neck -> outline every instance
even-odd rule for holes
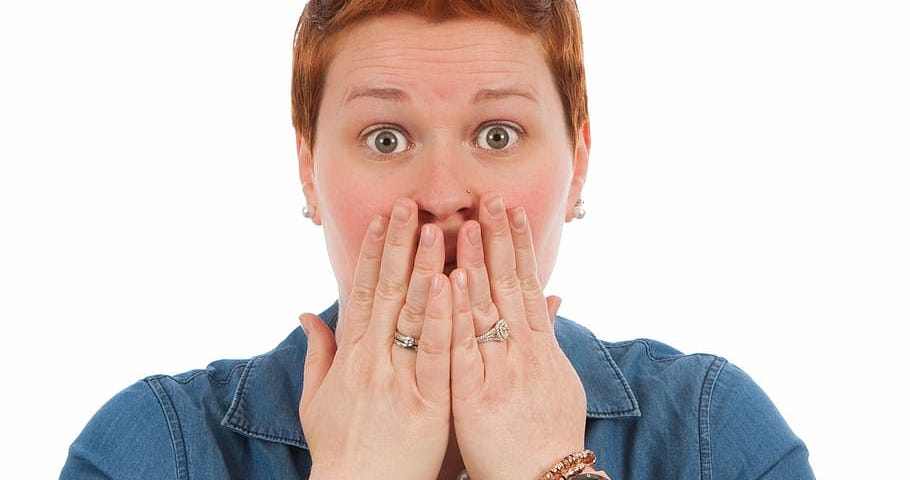
[[[437,477],[438,480],[455,480],[464,468],[464,464],[462,460],[453,428],[450,431],[450,436],[448,445],[440,471]]]

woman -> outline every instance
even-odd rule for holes
[[[323,227],[340,301],[318,316],[301,315],[301,327],[272,352],[248,361],[217,361],[206,370],[145,379],[112,399],[94,418],[73,445],[62,478],[453,478],[491,479],[588,478],[628,478],[812,478],[805,449],[761,391],[746,375],[717,356],[685,356],[655,341],[604,343],[575,323],[556,317],[560,299],[542,294],[554,266],[563,223],[584,216],[581,199],[590,145],[579,25],[574,2],[366,1],[311,1],[302,14],[295,47],[292,97],[301,179],[307,203],[303,214]]]

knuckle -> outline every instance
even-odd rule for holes
[[[418,348],[418,352],[432,357],[440,356],[444,354],[448,355],[448,348],[444,348],[444,345],[440,342],[432,338],[421,338],[421,340]]]
[[[536,271],[537,267],[537,262],[534,251],[530,249],[518,247],[515,251],[516,264],[519,269],[527,272]]]
[[[477,347],[477,342],[473,336],[465,336],[453,341],[453,346],[463,352],[469,352],[473,350]]]
[[[466,263],[466,269],[474,271],[479,270],[485,267],[485,261],[483,255],[479,253],[471,255],[468,255]]]
[[[501,238],[506,238],[511,236],[510,228],[507,222],[500,223],[498,222],[491,228],[491,233],[494,237]]]
[[[436,269],[431,262],[426,262],[418,261],[414,263],[413,271],[413,275],[425,276],[429,276],[436,273]]]
[[[424,307],[415,303],[416,302],[407,301],[402,307],[400,313],[400,320],[405,322],[414,323],[419,323],[418,319],[423,315],[424,311]]]
[[[519,280],[521,289],[526,292],[534,294],[541,290],[539,280],[536,275],[523,275]]]
[[[481,303],[475,305],[473,309],[477,318],[482,319],[490,319],[499,318],[499,314],[498,309],[490,297],[486,297]]]
[[[530,231],[526,231],[526,232],[515,234],[513,232],[512,236],[517,250],[520,250],[524,253],[533,253],[533,244],[530,235]]]
[[[470,316],[471,312],[471,308],[472,308],[470,304],[466,302],[456,302],[454,306],[454,311],[461,316]]]
[[[521,282],[516,274],[515,269],[510,267],[506,272],[494,279],[494,284],[497,289],[501,291],[511,292],[521,289]]]
[[[371,288],[361,285],[356,285],[353,289],[350,295],[350,303],[362,307],[369,306],[373,299],[373,291]]]
[[[382,248],[381,244],[373,246],[367,246],[361,250],[361,263],[378,263],[381,261],[382,253]]]
[[[386,245],[390,247],[400,248],[408,245],[413,237],[413,234],[409,235],[404,232],[399,231],[395,230],[390,230],[387,236],[386,241]]]
[[[405,285],[401,282],[387,276],[380,280],[375,290],[375,295],[378,299],[390,301],[399,301],[403,296],[406,289]]]

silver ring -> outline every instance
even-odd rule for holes
[[[500,319],[490,330],[476,337],[477,343],[483,343],[492,341],[499,342],[506,341],[510,335],[510,330],[505,319]]]
[[[418,339],[412,336],[406,335],[396,330],[394,337],[394,345],[410,350],[416,350],[418,347]]]

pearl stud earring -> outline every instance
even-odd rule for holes
[[[583,209],[584,202],[582,199],[578,199],[574,206],[574,210],[573,214],[576,219],[580,220],[584,218],[586,214],[584,207]]]

